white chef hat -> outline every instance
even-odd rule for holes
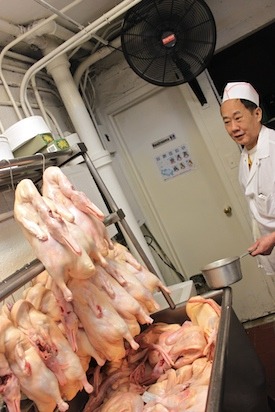
[[[222,101],[222,103],[230,99],[245,99],[250,101],[254,103],[258,106],[259,106],[259,95],[251,84],[246,82],[231,82],[226,84],[226,86],[224,90]]]

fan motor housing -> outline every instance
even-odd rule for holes
[[[166,31],[162,34],[161,38],[163,46],[170,48],[175,46],[177,39],[176,41],[176,36],[174,32],[170,31]]]
[[[146,81],[161,86],[173,86],[192,81],[206,68],[214,53],[216,42],[216,27],[213,15],[207,4],[202,0],[143,0],[126,12],[121,33],[122,50],[126,60],[135,73]]]

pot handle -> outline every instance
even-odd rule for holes
[[[248,251],[246,251],[246,252],[241,255],[240,254],[240,259],[252,253]]]

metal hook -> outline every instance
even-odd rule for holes
[[[11,181],[12,190],[15,190],[14,180],[13,176],[12,167],[11,163],[9,159],[5,159],[9,164],[10,177]]]
[[[42,153],[36,153],[36,155],[41,155],[42,157],[42,171],[44,175],[45,170],[45,166],[46,160],[45,155]]]

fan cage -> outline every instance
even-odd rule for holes
[[[127,12],[125,16],[121,34],[122,51],[130,67],[143,79],[154,84],[163,86],[176,85],[191,81],[201,73],[206,68],[214,53],[216,41],[216,25],[210,9],[203,0],[143,0]]]

